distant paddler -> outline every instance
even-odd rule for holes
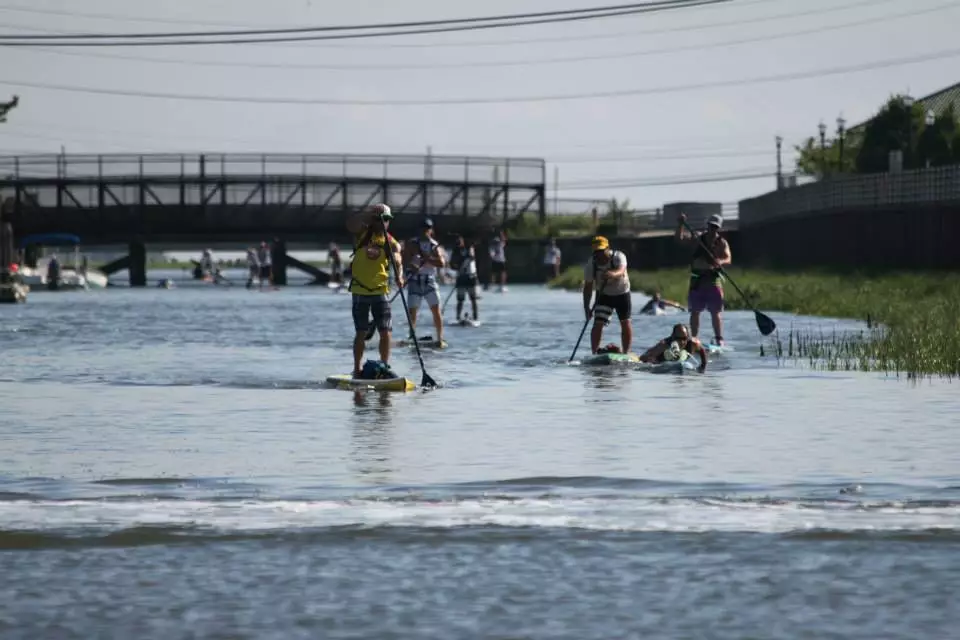
[[[388,232],[389,224],[393,217],[390,207],[384,204],[376,204],[371,210],[358,213],[349,217],[346,224],[347,230],[355,236],[355,248],[351,264],[351,280],[349,289],[352,294],[352,313],[355,329],[353,378],[360,378],[362,374],[361,362],[364,354],[365,336],[370,324],[371,314],[374,323],[380,334],[379,345],[380,362],[388,366],[389,361],[392,326],[391,306],[388,300],[390,285],[391,258],[400,264],[400,245]],[[400,288],[404,285],[398,275],[395,280]]]
[[[705,370],[708,362],[707,351],[699,340],[691,336],[685,324],[678,324],[673,327],[671,335],[659,341],[640,357],[641,362],[657,364],[677,360],[683,351],[698,356],[701,364],[698,370],[702,374]]]
[[[627,259],[624,253],[610,249],[608,238],[597,236],[592,241],[593,252],[584,269],[583,304],[587,321],[591,316],[591,297],[596,285],[597,296],[592,312],[594,323],[591,333],[591,352],[596,354],[600,346],[604,329],[615,309],[621,325],[621,339],[622,353],[629,353],[632,344],[631,305],[630,283],[627,271]]]
[[[438,344],[443,344],[443,322],[440,305],[439,288],[437,280],[437,271],[446,267],[446,258],[439,244],[433,237],[433,222],[428,217],[422,222],[421,235],[405,243],[402,252],[404,265],[410,272],[408,288],[408,300],[412,326],[415,331],[418,312],[422,301],[426,302],[432,314],[436,334],[435,339]]]
[[[707,310],[711,314],[715,344],[723,345],[722,313],[724,306],[724,292],[722,286],[721,267],[730,264],[732,259],[729,244],[719,235],[723,221],[720,215],[712,215],[708,220],[705,230],[693,236],[688,235],[685,230],[686,215],[680,214],[675,237],[679,243],[694,246],[691,267],[687,305],[690,311],[690,326],[693,337],[698,337],[701,311]]]
[[[662,298],[661,292],[658,290],[653,293],[651,298],[640,311],[641,314],[650,315],[656,315],[661,310],[665,310],[668,306],[683,311],[687,309],[676,302]]]
[[[479,284],[475,249],[472,244],[468,245],[463,236],[457,236],[456,246],[452,253],[450,266],[457,271],[455,286],[456,290],[456,316],[459,322],[463,317],[462,313],[465,300],[469,295],[472,310],[472,321],[479,321],[478,312],[477,290]]]

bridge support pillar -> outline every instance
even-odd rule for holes
[[[286,246],[286,241],[275,239],[271,246],[271,251],[273,278],[274,286],[287,286],[287,270],[288,264]]]
[[[132,287],[145,287],[147,283],[146,268],[146,248],[144,242],[131,242],[129,245],[129,250],[128,254],[129,260],[128,268],[130,285]]]

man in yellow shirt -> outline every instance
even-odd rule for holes
[[[352,278],[349,287],[352,297],[352,313],[356,333],[353,347],[354,361],[353,378],[361,378],[361,363],[364,353],[366,333],[369,327],[370,315],[380,334],[379,347],[380,359],[386,366],[389,362],[392,325],[391,307],[388,298],[390,287],[390,273],[400,262],[400,245],[388,232],[389,223],[393,216],[387,204],[376,204],[369,210],[352,215],[347,220],[346,227],[355,237],[355,250],[351,265]],[[395,270],[395,280],[399,288],[403,286],[402,278]]]

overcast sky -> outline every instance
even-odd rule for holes
[[[921,62],[829,75],[830,70],[941,52],[954,48],[960,0],[735,0],[725,5],[571,23],[432,35],[332,42],[201,47],[52,49],[0,48],[0,99],[18,92],[22,104],[0,128],[0,154],[40,152],[153,152],[227,151],[338,153],[423,153],[429,145],[434,153],[543,157],[560,171],[560,198],[629,197],[635,206],[654,207],[675,200],[733,201],[771,190],[775,178],[696,183],[708,176],[775,172],[775,135],[785,136],[785,166],[793,168],[792,145],[816,133],[821,118],[833,128],[841,112],[852,125],[870,116],[891,93],[907,92],[919,98],[957,81],[958,54]],[[488,0],[481,2],[426,0],[258,0],[0,0],[1,33],[176,31],[210,28],[310,26],[420,20],[602,6],[601,0]],[[612,92],[637,89],[635,95],[463,105],[393,106],[244,103],[243,98],[371,100],[423,100],[529,98]],[[96,89],[239,98],[231,102],[121,96],[18,86],[18,82]],[[732,84],[746,79],[821,71],[815,78]],[[691,180],[691,184],[608,187],[601,182],[667,182]]]

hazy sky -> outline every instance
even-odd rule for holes
[[[653,207],[675,200],[733,201],[772,189],[774,178],[650,186],[604,186],[602,182],[656,183],[775,171],[775,135],[785,136],[785,168],[793,168],[792,145],[816,131],[821,118],[833,128],[840,112],[853,124],[869,116],[893,92],[909,92],[918,98],[958,81],[956,55],[862,71],[762,83],[733,83],[753,78],[833,70],[954,49],[960,0],[735,0],[727,5],[581,22],[434,35],[333,42],[196,47],[51,49],[0,48],[0,98],[18,92],[22,104],[0,128],[0,154],[39,152],[150,152],[228,151],[338,153],[423,153],[429,145],[434,153],[543,157],[560,170],[560,198],[629,197],[634,205]],[[488,0],[484,2],[425,0],[271,0],[0,0],[0,33],[175,31],[209,28],[307,26],[419,20],[602,6],[601,0]],[[427,100],[521,98],[630,91],[635,95],[459,105],[403,106],[244,103],[243,98],[329,100]],[[67,86],[72,88],[235,97],[235,102],[118,96],[17,86],[17,81]]]

